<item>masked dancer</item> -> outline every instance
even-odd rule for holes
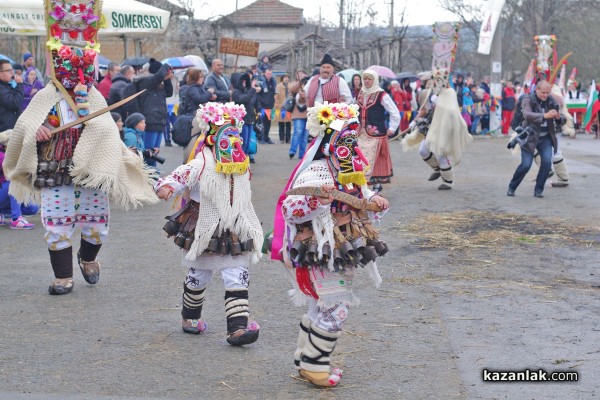
[[[263,232],[251,201],[249,158],[243,151],[240,134],[246,112],[244,106],[228,103],[210,103],[200,106],[194,121],[202,133],[196,142],[191,161],[179,167],[169,175],[157,181],[155,191],[161,199],[168,200],[175,194],[180,195],[189,190],[189,201],[175,214],[167,217],[168,221],[164,228],[168,235],[173,237],[176,245],[184,250],[182,265],[189,270],[183,286],[182,307],[182,328],[185,333],[198,334],[206,332],[207,324],[200,319],[206,290],[214,272],[220,272],[225,288],[225,311],[227,323],[227,342],[237,347],[255,342],[259,335],[259,325],[249,321],[249,264],[258,262],[263,240]]]

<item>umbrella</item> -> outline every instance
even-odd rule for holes
[[[409,82],[414,82],[419,79],[417,75],[411,72],[402,72],[396,75],[396,80],[400,81],[405,79],[409,79],[411,81]]]
[[[193,62],[187,58],[183,57],[172,57],[164,59],[161,62],[164,64],[168,64],[174,69],[183,69],[188,68],[194,66]]]
[[[8,57],[3,54],[0,54],[0,60],[8,60],[11,64],[15,64],[15,61]]]
[[[183,57],[192,62],[193,66],[201,70],[204,74],[208,74],[210,72],[209,71],[206,64],[202,58],[196,55],[187,55]]]
[[[379,76],[379,77],[386,78],[396,78],[396,74],[390,69],[386,67],[382,66],[374,65],[367,68],[368,69],[375,71]]]
[[[113,62],[109,59],[101,55],[98,55],[97,57],[98,63],[100,68],[105,69],[107,69],[109,64]]]
[[[141,67],[145,64],[149,62],[149,58],[147,57],[131,57],[133,58],[128,58],[124,60],[121,64],[121,66],[125,65],[129,65],[135,67]]]
[[[344,78],[347,83],[351,83],[352,79],[352,76],[356,74],[360,75],[360,72],[354,69],[347,69],[342,71],[341,71],[337,74],[340,76]]]

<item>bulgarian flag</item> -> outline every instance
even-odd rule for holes
[[[590,87],[586,113],[582,124],[587,132],[590,132],[592,118],[597,114],[600,109],[600,103],[598,100],[598,92],[596,89],[595,80],[593,80]]]

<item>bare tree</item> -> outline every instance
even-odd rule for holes
[[[502,53],[504,79],[520,79],[525,72],[530,61],[535,55],[534,35],[553,34],[558,38],[557,51],[560,56],[570,51],[577,51],[570,59],[570,64],[577,63],[586,77],[592,75],[597,61],[584,38],[596,37],[600,31],[594,18],[600,11],[600,3],[596,0],[506,0],[501,19],[503,48]],[[466,44],[463,39],[466,29],[478,37],[483,15],[481,3],[469,2],[462,0],[440,0],[441,6],[458,17],[462,25],[456,64],[459,69],[489,71],[489,59],[484,56],[473,56],[476,52],[464,51]]]

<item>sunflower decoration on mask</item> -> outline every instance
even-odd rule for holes
[[[308,109],[307,118],[307,125],[306,127],[312,137],[316,137],[325,134],[330,125],[337,120],[341,120],[343,121],[358,117],[358,105],[354,104],[336,103],[316,103],[314,107]]]
[[[335,118],[335,116],[331,108],[327,106],[323,106],[319,111],[318,114],[318,118],[321,124],[325,124],[327,125],[331,123]]]

